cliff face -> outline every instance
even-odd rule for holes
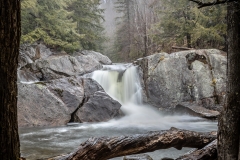
[[[227,63],[226,54],[218,50],[212,49],[194,50],[178,52],[169,54],[165,53],[159,53],[140,59],[136,61],[143,73],[142,76],[144,83],[145,92],[147,97],[145,98],[147,102],[159,108],[173,108],[179,104],[183,102],[195,103],[204,107],[208,109],[219,110],[223,104],[225,95],[226,87],[226,67]]]
[[[65,53],[57,53],[52,51],[43,44],[38,44],[34,46],[26,45],[21,48],[19,59],[18,80],[18,124],[20,127],[33,126],[58,126],[65,125],[69,122],[95,122],[106,121],[121,115],[120,109],[121,105],[106,94],[102,87],[98,83],[91,79],[80,76],[98,69],[101,69],[103,64],[112,64],[111,60],[107,57],[97,52],[91,51],[84,51],[78,52],[72,55],[68,55]]]

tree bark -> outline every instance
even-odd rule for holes
[[[204,133],[192,132],[194,131],[180,130],[175,128],[171,128],[170,130],[158,132],[150,132],[146,134],[142,134],[130,136],[124,136],[109,138],[104,137],[100,138],[91,138],[84,143],[82,143],[78,149],[74,152],[70,154],[63,157],[60,157],[49,159],[50,160],[104,160],[116,157],[128,155],[135,154],[150,152],[160,149],[166,149],[171,147],[175,147],[177,149],[182,149],[182,147],[202,148],[211,142],[216,139],[216,132]]]
[[[188,154],[186,154],[176,159],[177,160],[217,160],[217,140],[215,140],[203,148],[198,150],[196,150]]]
[[[192,44],[191,39],[191,34],[190,33],[186,33],[187,43],[187,47],[190,48],[191,48],[191,42]]]
[[[20,35],[21,34],[20,29],[20,0],[1,0],[0,3],[0,53],[0,83],[1,81],[0,90],[0,160],[18,160],[20,156],[20,148],[18,132],[17,115],[17,70],[19,49]]]
[[[228,36],[227,40],[228,44],[228,55],[227,60],[228,58],[227,75],[228,78],[227,83],[227,93],[226,102],[223,109],[222,114],[219,120],[218,143],[218,160],[236,160],[240,159],[239,150],[240,140],[239,142],[240,128],[240,31],[239,33],[240,27],[240,6],[239,1],[228,3],[228,18],[227,16],[228,23],[228,27],[227,32]]]

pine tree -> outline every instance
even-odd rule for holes
[[[102,14],[104,10],[99,8],[100,3],[101,2],[97,0],[91,1],[87,0],[83,0],[79,1],[80,0],[76,0],[71,4],[70,8],[73,12],[74,10],[73,16],[73,20],[77,22],[77,33],[85,36],[80,41],[81,46],[85,49],[100,50],[102,50],[102,45],[105,39],[103,35],[104,28],[102,27],[102,23],[104,20],[104,16],[103,18]]]
[[[99,1],[97,0],[87,1],[89,0],[50,0],[52,1],[44,0],[39,1],[35,0],[22,0],[21,4],[22,6],[22,43],[32,43],[38,41],[44,42],[46,44],[56,49],[68,51],[70,52],[81,49],[90,49],[97,50],[101,49],[101,45],[104,40],[102,33],[103,29],[101,23],[104,18],[100,14],[104,11],[99,8]]]
[[[31,30],[23,30],[22,42],[29,42],[31,43],[37,41],[42,41],[48,45],[50,45],[55,48],[64,49],[68,51],[75,50],[81,48],[79,42],[83,36],[77,33],[76,30],[77,25],[76,24],[71,17],[73,13],[67,10],[68,6],[71,2],[71,0],[50,0],[52,1],[45,0],[37,1],[33,1],[28,4],[29,0],[24,0],[21,5],[30,4],[25,6],[28,7],[23,9],[26,16],[26,12],[34,18],[28,19],[32,22]],[[28,26],[25,26],[25,23],[23,23],[23,28],[28,28]],[[24,16],[22,21],[26,21]],[[32,9],[27,11],[26,10],[27,8]],[[24,31],[26,32],[24,35]],[[30,11],[33,10],[33,12]]]
[[[157,10],[158,14],[162,15],[159,23],[154,27],[158,29],[158,34],[152,35],[159,44],[163,44],[163,48],[165,47],[169,51],[172,45],[186,46],[190,48],[194,47],[195,48],[216,48],[223,49],[225,45],[226,29],[225,17],[226,13],[226,8],[223,6],[214,6],[210,8],[205,8],[201,10],[197,9],[193,4],[186,0],[179,0],[177,1],[173,0],[169,0],[162,4],[162,8]]]

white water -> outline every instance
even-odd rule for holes
[[[201,131],[204,127],[206,131],[210,128],[207,127],[214,124],[197,117],[193,117],[188,115],[164,115],[158,110],[156,108],[149,105],[143,105],[142,100],[142,90],[136,66],[130,64],[120,65],[110,65],[106,66],[101,70],[93,72],[92,78],[98,82],[111,97],[118,101],[122,104],[121,110],[123,111],[125,115],[123,118],[116,120],[112,120],[106,123],[97,124],[97,126],[107,126],[130,127],[135,127],[159,129],[159,130],[168,129],[174,127],[185,129],[194,130],[198,130],[199,126]]]
[[[117,65],[104,66],[103,70],[99,71],[96,71],[92,74],[92,78],[99,82],[107,93],[122,104],[121,108],[125,115],[125,116],[119,119],[113,119],[108,122],[96,123],[86,123],[54,128],[21,128],[20,132],[21,152],[23,156],[29,159],[34,159],[45,158],[71,152],[78,146],[89,138],[91,137],[114,136],[118,136],[145,133],[149,131],[162,130],[168,129],[172,127],[191,130],[208,132],[217,130],[217,123],[212,121],[208,121],[204,119],[196,117],[192,117],[187,115],[163,115],[155,108],[151,106],[142,104],[142,91],[136,67],[129,64]],[[164,157],[176,158],[176,157],[189,151],[189,148],[185,148],[180,151],[173,149],[155,151],[152,153],[148,153],[154,160],[158,160]],[[113,160],[122,160],[122,158],[117,158]]]
[[[123,65],[116,65],[110,66],[104,66],[103,70],[95,71],[92,76],[92,78],[98,82],[104,89],[109,95],[121,103],[123,106],[128,104],[129,103],[136,104],[140,104],[142,103],[142,99],[141,92],[142,91],[141,86],[137,72],[137,70],[135,66]]]

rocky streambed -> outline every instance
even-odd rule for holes
[[[226,74],[226,54],[218,50],[213,49],[205,50],[195,50],[173,53],[169,54],[165,53],[157,53],[150,56],[139,59],[133,64],[123,65],[119,67],[108,66],[112,64],[109,58],[97,52],[91,51],[80,51],[70,55],[63,52],[52,51],[43,44],[36,44],[34,45],[25,45],[21,47],[21,53],[19,57],[18,82],[18,122],[20,129],[21,148],[22,153],[25,157],[44,158],[60,154],[69,152],[82,142],[92,136],[96,137],[101,136],[115,136],[142,133],[147,131],[168,129],[171,127],[200,131],[211,131],[217,129],[217,122],[212,120],[217,118],[224,102]],[[91,79],[89,73],[94,72],[105,76]],[[81,123],[74,126],[65,126],[69,124]],[[210,118],[211,120],[207,120],[199,117]]]

